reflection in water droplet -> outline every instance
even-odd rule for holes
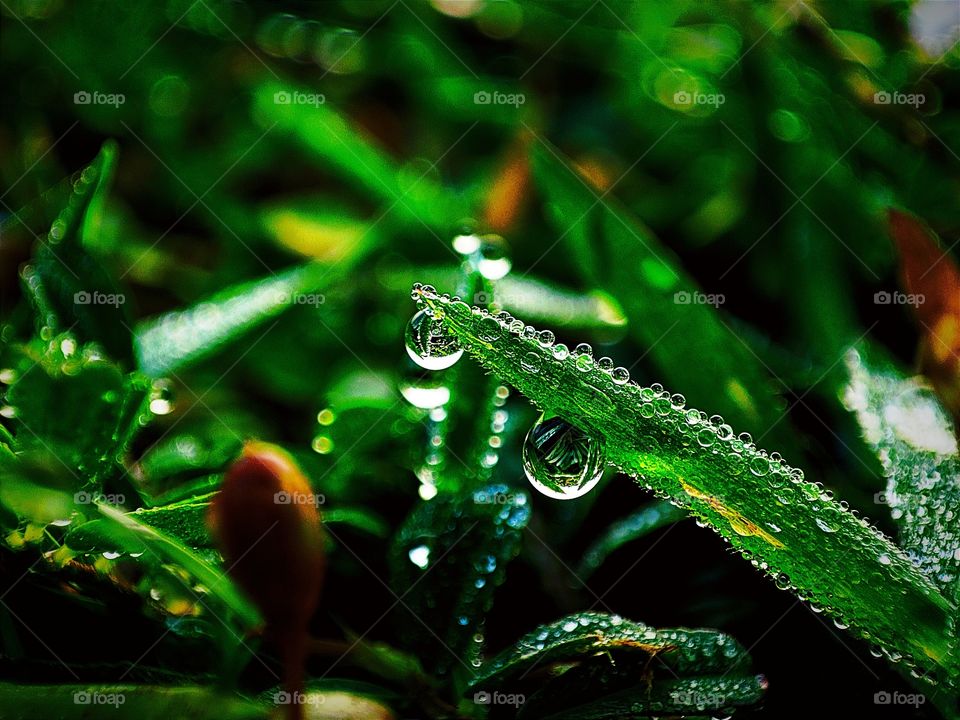
[[[411,549],[408,553],[408,557],[413,564],[422,569],[425,569],[429,563],[430,557],[430,548],[425,545],[420,545]]]
[[[426,310],[422,310],[414,315],[407,327],[405,335],[406,350],[413,361],[423,368],[431,370],[440,370],[452,366],[464,353],[456,336],[444,329],[442,321],[428,315]]]
[[[527,371],[534,374],[538,373],[542,364],[542,360],[538,353],[531,351],[526,354],[521,361],[521,366]]]
[[[604,461],[600,442],[559,417],[544,420],[542,416],[529,432],[524,443],[522,455],[525,473],[533,486],[543,494],[558,499],[570,499],[582,496],[591,490],[601,479]]]

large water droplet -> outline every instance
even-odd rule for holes
[[[525,473],[533,486],[543,494],[558,499],[571,499],[579,497],[590,491],[600,481],[604,464],[602,449],[600,442],[559,417],[544,420],[542,416],[529,432],[525,440],[522,454]]]
[[[506,254],[506,250],[502,240],[494,236],[487,236],[481,239],[476,263],[477,269],[484,278],[493,281],[500,280],[508,274],[512,266],[510,261]],[[496,243],[495,239],[500,241]]]
[[[425,569],[429,563],[430,557],[430,548],[425,545],[419,545],[409,550],[408,557],[413,564],[422,569]]]
[[[405,335],[405,343],[408,354],[419,366],[431,370],[439,370],[451,367],[464,354],[458,339],[444,328],[442,321],[428,315],[426,310],[422,310],[414,315],[407,327]]]

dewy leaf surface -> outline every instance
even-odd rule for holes
[[[518,717],[619,719],[657,714],[700,714],[704,709],[718,709],[757,703],[766,687],[766,679],[751,672],[749,654],[734,638],[712,629],[658,629],[614,615],[589,611],[569,615],[528,633],[481,668],[469,690],[520,695],[525,697]]]
[[[423,306],[443,316],[444,326],[458,337],[465,350],[488,369],[529,397],[541,410],[553,412],[604,443],[607,462],[678,504],[718,532],[757,567],[794,592],[885,649],[912,659],[920,667],[951,677],[956,670],[948,638],[949,618],[955,609],[901,549],[860,518],[832,499],[820,485],[804,480],[801,472],[785,464],[777,454],[767,454],[718,418],[711,419],[656,386],[643,388],[626,381],[621,369],[583,354],[568,355],[566,348],[552,343],[552,334],[546,336],[508,316],[496,319],[462,302],[442,299],[431,287],[414,287],[413,295]]]
[[[850,351],[846,359],[850,379],[844,394],[846,405],[856,414],[866,441],[878,455],[887,479],[886,491],[877,499],[888,505],[899,530],[900,544],[930,578],[955,603],[960,597],[960,460],[954,426],[933,390],[919,378],[907,378],[891,366],[872,361],[865,352]]]

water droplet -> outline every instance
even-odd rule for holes
[[[480,323],[478,335],[480,339],[486,342],[491,343],[500,339],[503,334],[503,330],[499,322],[495,319],[489,316],[482,319]]]
[[[166,415],[172,412],[175,406],[174,399],[173,385],[168,379],[157,379],[152,385],[149,408],[152,413],[159,416]]]
[[[333,451],[334,445],[333,441],[328,437],[324,435],[317,435],[312,442],[312,449],[319,454],[328,454]]]
[[[456,336],[446,331],[441,320],[431,317],[426,310],[422,310],[414,315],[407,327],[405,337],[406,350],[413,361],[423,368],[431,370],[440,370],[452,366],[464,353]]]
[[[569,354],[568,348],[565,344],[561,343],[557,343],[552,347],[552,351],[553,355],[556,359],[561,361],[567,358]]]
[[[12,368],[5,368],[0,371],[0,383],[8,385],[12,384],[16,381],[17,377],[17,372]]]
[[[450,390],[445,384],[438,382],[432,382],[427,378],[417,378],[403,381],[399,387],[401,394],[409,403],[415,407],[428,410],[446,405],[450,399]]]
[[[492,281],[500,280],[508,274],[512,266],[510,261],[506,254],[502,240],[495,236],[489,236],[481,239],[476,265],[479,273],[485,278]]]
[[[605,372],[611,372],[614,366],[614,363],[612,359],[608,357],[601,357],[597,362],[597,367],[601,370]]]
[[[625,385],[630,379],[629,371],[623,367],[617,367],[612,370],[611,375],[613,382],[619,385]]]
[[[578,628],[578,624],[575,620],[570,620],[565,622],[562,627],[565,632],[572,632]]]
[[[540,345],[544,347],[548,347],[552,346],[555,340],[554,333],[549,330],[541,330],[537,335],[537,340]]]
[[[319,412],[317,416],[317,423],[323,426],[328,426],[332,424],[335,419],[335,415],[333,411],[329,408],[325,408]]]
[[[883,565],[890,565],[892,563],[890,556],[884,553],[878,557],[878,561]]]
[[[559,417],[544,420],[542,416],[530,430],[524,443],[522,455],[525,473],[533,486],[543,494],[558,499],[570,499],[579,497],[590,491],[601,479],[604,463],[600,442]]]
[[[425,545],[420,545],[411,549],[408,553],[408,557],[413,564],[422,569],[425,569],[429,563],[430,557],[430,548]]]
[[[538,373],[542,365],[542,360],[540,356],[537,352],[531,351],[526,354],[521,361],[522,368],[527,371],[534,374]]]
[[[832,533],[836,532],[836,528],[827,523],[823,518],[817,517],[815,521],[817,525],[823,532],[828,533]]]

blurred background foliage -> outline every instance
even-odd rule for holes
[[[881,471],[838,398],[844,349],[869,334],[904,364],[912,364],[918,337],[906,308],[875,303],[874,295],[898,288],[885,211],[898,205],[927,220],[949,247],[959,232],[958,4],[951,2],[680,1],[341,0],[319,3],[174,0],[146,5],[46,0],[3,0],[1,57],[7,82],[0,132],[2,321],[5,347],[33,332],[20,275],[73,193],[75,176],[107,143],[115,175],[82,242],[126,299],[112,340],[91,330],[122,368],[153,376],[152,419],[124,458],[140,497],[175,499],[212,491],[225,464],[251,435],[281,443],[296,456],[327,500],[333,553],[317,636],[361,632],[393,605],[377,577],[388,575],[386,540],[431,487],[474,473],[523,489],[519,443],[535,416],[521,397],[502,398],[502,449],[482,472],[461,466],[488,432],[490,384],[475,367],[432,381],[419,376],[401,347],[413,281],[461,293],[463,259],[450,240],[467,230],[504,236],[491,252],[508,256],[513,269],[496,287],[471,287],[573,344],[586,340],[627,367],[640,384],[658,381],[757,437],[890,531],[885,508],[874,503]],[[771,717],[825,707],[870,708],[874,691],[903,685],[882,663],[729,555],[719,539],[678,518],[641,518],[631,548],[597,560],[607,527],[649,500],[633,483],[607,481],[600,490],[573,504],[536,497],[521,551],[484,626],[489,648],[500,649],[536,625],[575,610],[610,609],[655,625],[719,627],[740,639],[772,682],[766,706]],[[630,228],[594,228],[587,208],[556,201],[562,183],[581,185],[637,220]],[[137,632],[107,628],[90,666],[141,655],[138,642],[154,631],[128,610],[121,614]],[[4,671],[34,680],[59,672],[29,636],[14,669],[7,646]],[[429,384],[473,399],[445,417],[403,399]],[[722,308],[656,303],[652,296],[675,286],[723,296]],[[23,613],[41,596],[54,613],[72,613],[44,587],[23,585],[6,600]],[[90,652],[91,642],[65,621],[52,642],[64,658]],[[160,667],[185,647],[160,641],[143,666]],[[282,307],[256,289],[315,298]],[[216,316],[194,323],[188,309],[210,300]],[[549,169],[560,156],[568,158],[581,179]],[[428,442],[439,434],[451,451],[431,457]],[[191,546],[210,549],[196,521]],[[393,641],[386,623],[371,636]],[[589,583],[573,573],[577,566],[590,568]]]

